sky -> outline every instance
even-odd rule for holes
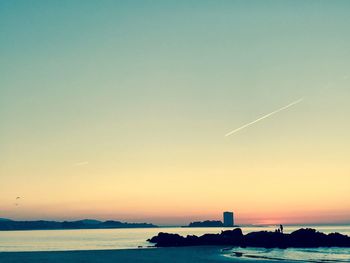
[[[0,217],[16,219],[45,219],[66,220],[86,218],[111,219],[135,222],[151,222],[163,225],[184,224],[194,220],[220,219],[223,211],[234,211],[237,224],[322,223],[350,223],[350,94],[349,1],[95,1],[13,1],[0,1],[0,146]],[[225,134],[302,98],[300,102],[229,136]]]

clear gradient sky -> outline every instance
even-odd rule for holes
[[[350,222],[350,1],[101,1],[8,1],[0,1],[0,146],[0,217],[19,219],[64,219],[91,218],[148,221],[160,224],[181,224],[200,219],[220,219],[223,210],[234,210],[238,223],[271,223]],[[228,137],[223,136],[228,132],[292,102],[302,97],[303,101]]]

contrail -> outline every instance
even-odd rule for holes
[[[304,98],[301,98],[281,108],[263,116],[255,120],[240,127],[234,130],[229,132],[230,133],[225,134],[226,137],[231,135],[245,128],[250,126],[255,123],[260,121],[271,116],[272,115],[288,108],[303,101]]]
[[[80,166],[87,165],[90,163],[87,161],[82,161],[84,162],[79,162],[74,164],[73,166]]]

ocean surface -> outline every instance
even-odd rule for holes
[[[201,235],[207,233],[217,233],[229,228],[192,228],[170,227],[162,227],[160,228],[128,229],[99,229],[77,230],[46,230],[24,231],[0,231],[0,252],[9,251],[55,251],[78,250],[126,249],[152,246],[146,240],[160,232],[177,233],[181,235]],[[256,259],[297,260],[312,262],[350,262],[350,248],[325,248],[303,249],[296,249],[292,248],[286,249],[240,248],[233,248],[225,252],[227,257],[236,257],[237,255],[243,258],[247,258]],[[350,235],[350,225],[339,225],[337,226],[284,226],[284,232],[289,233],[302,227],[311,227],[325,233],[338,232],[343,234]],[[277,226],[268,226],[266,227],[241,227],[245,234],[249,232],[267,230],[273,231]]]

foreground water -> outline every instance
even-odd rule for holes
[[[125,249],[132,248],[136,248],[140,246],[145,247],[152,245],[145,240],[161,232],[176,233],[183,235],[201,235],[207,233],[218,233],[226,228],[195,228],[163,227],[161,228],[129,229],[99,229],[77,230],[48,230],[26,231],[0,231],[0,252],[9,251],[54,251],[77,250]],[[304,249],[283,249],[241,248],[234,248],[227,252],[228,256],[236,257],[236,255],[247,258],[256,259],[260,258],[265,259],[278,259],[303,260],[321,262],[331,261],[340,262],[350,262],[350,248],[326,248]],[[338,232],[344,234],[350,235],[350,225],[343,225],[341,226],[308,226],[325,233]],[[271,226],[267,227],[241,227],[245,234],[249,232],[267,230],[273,231],[276,227]],[[285,226],[285,232],[288,233],[305,226]]]

